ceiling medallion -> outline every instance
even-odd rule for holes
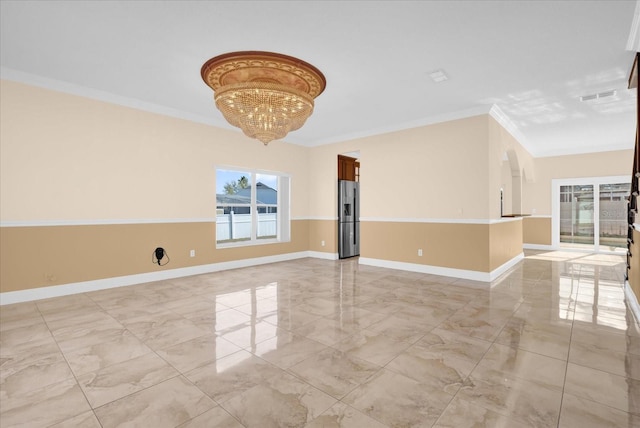
[[[215,104],[229,123],[241,129],[249,137],[258,139],[266,145],[273,140],[284,138],[289,132],[299,129],[313,112],[315,98],[324,91],[326,84],[325,76],[314,66],[294,57],[276,53],[255,51],[243,51],[224,54],[210,59],[202,66],[201,75],[206,84],[213,89]]]

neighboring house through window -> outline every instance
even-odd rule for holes
[[[290,240],[289,187],[290,178],[286,175],[278,173],[236,169],[216,168],[216,241],[219,247],[233,246],[286,241]]]

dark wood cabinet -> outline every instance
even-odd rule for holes
[[[359,174],[360,162],[357,161],[357,159],[342,155],[338,155],[338,180],[359,181]]]

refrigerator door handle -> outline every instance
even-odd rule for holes
[[[352,235],[353,237],[351,245],[355,245],[357,241],[356,240],[356,232],[355,228],[356,222],[354,221],[350,224],[352,224],[353,233]]]
[[[357,204],[358,197],[357,192],[357,187],[354,187],[353,191],[354,196],[353,203],[354,207],[353,212],[353,223],[354,225],[353,242],[354,247],[358,241],[357,240],[357,233],[355,225],[356,225],[356,221],[358,221]]]
[[[357,221],[358,215],[357,211],[358,207],[357,206],[357,200],[358,196],[357,193],[357,188],[354,187],[353,192],[353,206],[354,204],[353,212],[353,216],[354,222]]]

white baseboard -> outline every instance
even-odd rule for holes
[[[329,260],[337,260],[339,256],[338,253],[332,253],[313,251],[308,251],[309,257],[310,257]]]
[[[489,273],[489,281],[493,281],[503,274],[508,270],[514,266],[520,261],[524,259],[524,252],[519,254],[502,265]]]
[[[516,264],[524,258],[524,254],[521,253],[491,272],[485,272],[448,268],[436,266],[402,262],[362,257],[359,258],[359,263],[366,265],[423,273],[473,280],[485,282],[490,282],[494,280]]]
[[[157,281],[239,268],[309,257],[315,257],[316,252],[304,251],[303,252],[289,253],[285,254],[210,264],[153,272],[101,279],[53,286],[48,286],[25,290],[0,293],[0,306],[10,304],[43,299],[100,290]],[[316,253],[321,255],[330,253]]]
[[[329,260],[338,260],[338,254],[313,251],[300,252],[210,264],[138,274],[95,280],[52,286],[40,287],[31,289],[0,293],[0,306],[17,303],[113,288],[214,272],[310,257]],[[489,282],[495,279],[522,259],[524,255],[522,253],[491,272],[482,272],[448,268],[359,257],[359,263],[375,266],[467,279]]]
[[[523,249],[535,250],[550,251],[554,251],[558,249],[550,245],[532,244],[523,243]]]
[[[624,288],[625,296],[629,309],[633,314],[636,322],[640,327],[640,304],[638,301],[637,297],[631,288],[629,282],[625,280]]]

